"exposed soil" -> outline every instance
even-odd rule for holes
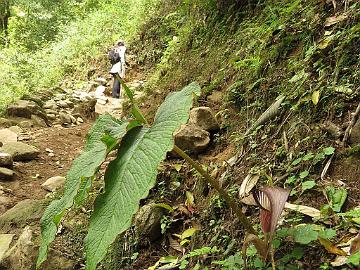
[[[11,190],[11,203],[6,208],[13,207],[16,203],[25,199],[43,199],[48,192],[41,187],[41,184],[51,177],[60,175],[64,177],[71,165],[72,160],[80,153],[83,147],[86,134],[91,124],[85,123],[75,127],[65,128],[60,126],[38,129],[31,129],[26,132],[30,135],[30,139],[26,143],[36,146],[40,151],[40,155],[37,159],[26,162],[14,162],[14,169],[16,175],[15,180],[10,182],[0,182],[1,186]],[[48,155],[47,149],[53,150],[54,155],[52,157]]]

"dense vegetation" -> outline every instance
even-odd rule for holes
[[[332,269],[336,255],[346,255],[336,244],[344,245],[355,236],[360,224],[358,180],[343,163],[347,159],[352,164],[359,162],[359,145],[350,145],[339,136],[334,138],[327,130],[328,121],[344,131],[360,99],[360,5],[357,1],[273,0],[256,1],[196,0],[117,0],[110,3],[99,0],[53,2],[44,0],[38,2],[14,0],[1,2],[0,94],[0,111],[11,100],[31,91],[37,91],[62,85],[73,89],[80,88],[87,79],[88,71],[95,68],[104,69],[104,54],[109,46],[120,37],[130,41],[129,47],[134,57],[137,71],[146,74],[148,81],[143,90],[148,95],[139,102],[147,119],[153,119],[160,103],[171,92],[176,91],[195,80],[201,87],[201,94],[196,104],[211,106],[221,123],[221,131],[213,136],[214,143],[203,159],[203,169],[216,178],[227,192],[237,200],[241,183],[246,179],[256,179],[258,186],[280,186],[290,190],[289,203],[309,207],[286,212],[273,242],[275,250],[274,261],[279,269]],[[156,183],[146,199],[139,195],[129,211],[132,215],[138,206],[138,201],[160,203],[169,211],[162,221],[163,241],[145,249],[128,230],[125,237],[118,238],[100,267],[104,269],[140,269],[164,265],[170,268],[175,265],[182,269],[242,269],[244,262],[240,253],[245,237],[242,223],[233,216],[226,200],[200,181],[202,177],[188,165],[176,160],[160,168]],[[120,154],[134,147],[135,129],[127,137],[125,146],[118,143],[131,128],[145,124],[140,122],[120,122],[105,117],[92,129],[98,132],[95,145],[107,154],[115,145],[120,148]],[[66,189],[64,199],[54,202],[43,219],[46,243],[40,261],[45,258],[46,249],[57,231],[53,218],[72,205],[77,191]],[[75,175],[72,180],[81,192],[103,161],[103,157],[85,172],[87,181],[78,177],[79,167],[69,171],[69,175]],[[250,269],[271,269],[271,262],[264,262],[254,248],[250,247],[246,253]],[[131,225],[127,224],[120,229],[106,231],[111,235],[87,269],[94,269],[117,234]],[[259,117],[276,100],[281,100],[274,117],[255,125]],[[104,216],[103,207],[112,203],[104,199],[111,190],[107,190],[95,204],[95,217]],[[244,205],[243,210],[254,224],[258,223],[258,212],[256,207]],[[119,156],[110,166],[105,179],[113,187],[118,183],[108,176],[118,169]],[[347,270],[359,265],[359,252],[342,266]],[[339,177],[349,180],[344,184],[332,179],[328,168],[333,166]],[[90,226],[90,235],[94,243],[91,252],[96,253],[97,230]],[[103,187],[103,181],[98,181],[95,192],[90,195],[90,202]],[[229,162],[231,156],[221,157],[221,153],[234,152],[236,159]],[[153,184],[155,176],[151,175],[151,182],[141,194],[146,194]],[[169,242],[172,236],[180,238],[177,246]],[[114,135],[108,125],[121,126]],[[109,142],[107,150],[103,143],[105,133]],[[128,118],[137,118],[135,113],[129,109]],[[170,257],[164,246],[173,248]],[[260,225],[254,229],[261,234]]]
[[[6,28],[1,31],[0,68],[0,110],[4,109],[6,103],[28,92],[57,87],[66,77],[70,78],[70,83],[77,87],[81,87],[81,82],[87,80],[87,71],[98,66],[97,61],[115,41],[121,38],[130,40],[138,27],[143,21],[147,14],[151,14],[155,1],[144,0],[130,1],[103,1],[99,0],[77,1],[73,0],[57,2],[51,1],[10,1],[5,0],[1,2],[10,6],[7,12],[5,8],[0,10],[2,18],[9,11],[9,16]]]

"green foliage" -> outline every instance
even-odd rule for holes
[[[66,209],[72,206],[75,201],[82,203],[91,184],[91,180],[95,173],[98,171],[99,167],[104,161],[108,152],[112,150],[103,141],[104,135],[108,134],[118,140],[119,142],[126,133],[128,122],[122,122],[115,119],[109,115],[105,115],[98,118],[94,125],[89,132],[87,136],[86,146],[80,156],[75,159],[69,171],[66,176],[66,183],[64,189],[64,195],[60,200],[56,200],[51,203],[46,210],[41,220],[41,236],[42,240],[39,252],[37,263],[38,268],[46,259],[48,248],[51,242],[55,239],[55,235],[57,231],[57,227]]]
[[[128,40],[135,36],[139,28],[156,8],[157,0],[147,0],[103,1],[89,0],[80,2],[73,0],[62,1],[62,5],[57,8],[58,2],[43,0],[39,3],[23,1],[20,6],[25,10],[28,5],[30,14],[20,18],[16,15],[12,16],[15,21],[10,28],[12,39],[20,41],[12,43],[7,47],[0,50],[0,111],[4,109],[6,104],[30,91],[36,91],[57,86],[66,77],[76,82],[87,80],[87,71],[93,68],[93,63],[104,59],[103,54],[115,40],[121,38]],[[27,21],[23,20],[30,20],[30,32],[35,35],[28,38]],[[51,19],[53,27],[49,27],[46,22]],[[42,12],[46,13],[42,18]],[[30,18],[27,16],[35,16]]]
[[[357,252],[353,254],[347,259],[347,263],[349,263],[355,266],[359,266],[360,264],[360,251]]]
[[[80,203],[84,201],[86,191],[91,185],[91,181],[93,176],[110,151],[120,144],[116,159],[110,163],[105,173],[105,192],[99,195],[95,202],[94,212],[90,220],[89,230],[85,245],[87,262],[86,269],[96,269],[97,264],[105,257],[108,248],[115,239],[118,234],[126,230],[131,224],[132,217],[138,209],[140,200],[146,196],[155,183],[158,166],[165,156],[174,146],[173,133],[181,124],[186,123],[192,103],[193,94],[200,95],[200,88],[197,83],[192,83],[179,92],[170,93],[158,110],[153,124],[150,128],[137,126],[128,121],[120,122],[108,116],[104,116],[99,119],[89,133],[87,144],[83,152],[74,162],[68,174],[63,197],[59,200],[55,201],[47,208],[41,221],[42,229],[42,241],[37,266],[39,267],[46,258],[48,246],[54,240],[58,224],[65,210],[73,205],[74,200]]]
[[[340,212],[342,207],[345,202],[347,197],[347,193],[346,189],[342,188],[335,189],[333,186],[327,186],[325,190],[330,201],[330,205],[334,212]]]
[[[160,163],[165,157],[166,153],[172,149],[174,144],[173,139],[173,132],[182,124],[186,123],[188,116],[188,112],[192,105],[192,97],[193,93],[199,94],[200,87],[194,83],[186,87],[180,92],[170,94],[160,107],[155,117],[153,125],[149,128],[142,128],[134,129],[127,134],[118,151],[118,157],[108,165],[105,175],[105,193],[99,196],[95,202],[95,209],[90,221],[89,231],[86,241],[87,269],[95,269],[98,262],[100,262],[106,254],[107,249],[114,240],[118,234],[126,230],[131,224],[131,219],[138,209],[139,201],[147,196],[150,189],[154,186],[157,173],[157,169]]]

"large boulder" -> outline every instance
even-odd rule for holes
[[[4,118],[0,118],[0,127],[6,127],[4,128],[10,127],[12,126],[17,125],[18,122],[16,120]]]
[[[16,133],[7,128],[8,129],[0,129],[0,143],[2,143],[4,145],[8,143],[10,143],[17,142],[18,136]]]
[[[175,140],[175,144],[180,148],[185,151],[187,151],[191,153],[199,153],[205,150],[208,146],[210,142],[210,134],[209,132],[204,130],[193,124],[185,124],[187,125],[182,125],[178,131],[174,133]]]
[[[0,152],[6,153],[10,154],[13,158],[14,161],[23,161],[35,159],[39,154],[40,153],[38,149],[33,146],[20,142],[16,142],[12,143],[9,143],[5,145],[0,148]]]
[[[153,204],[148,204],[150,205],[145,205],[141,207],[135,216],[134,221],[135,233],[138,238],[140,244],[145,245],[158,239],[161,237],[161,220],[164,214],[162,208],[158,207]]]
[[[41,217],[43,210],[45,206],[44,202],[40,200],[35,200],[27,199],[22,201],[21,201],[15,205],[15,206],[8,210],[0,216],[0,230],[6,230],[13,226],[21,227],[25,224],[30,221],[39,219]]]
[[[198,108],[193,108],[190,112],[190,116],[189,123],[193,124],[204,130],[209,131],[215,131],[219,130],[219,125],[212,111],[209,107],[196,107]]]
[[[350,135],[350,140],[351,144],[360,144],[360,118],[353,127]]]
[[[35,102],[26,100],[19,100],[14,103],[9,105],[7,108],[7,114],[8,116],[19,117],[29,118],[30,119],[32,114],[37,114],[37,113],[40,109],[40,108]]]

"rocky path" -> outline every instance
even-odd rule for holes
[[[70,167],[73,159],[80,153],[84,145],[85,137],[97,114],[109,113],[117,117],[121,116],[121,100],[109,97],[111,89],[111,78],[98,77],[81,90],[70,90],[58,89],[27,97],[12,104],[7,108],[6,117],[0,119],[0,269],[26,270],[31,269],[36,256],[37,245],[32,241],[40,234],[39,220],[46,204],[50,201],[47,197],[54,197],[55,192],[62,189],[65,180],[64,176]],[[48,269],[73,269],[74,264],[60,255],[54,257],[44,268]],[[142,81],[134,81],[129,83],[130,87],[135,88],[142,85]]]

